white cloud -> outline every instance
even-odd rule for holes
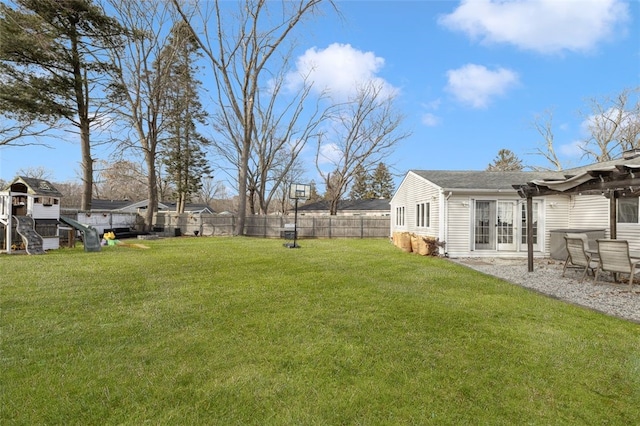
[[[468,64],[458,69],[447,71],[448,81],[446,90],[453,94],[459,101],[475,108],[486,108],[494,97],[504,95],[509,89],[517,84],[519,80],[518,74],[508,69],[502,68],[492,71],[481,65],[472,64]]]
[[[434,127],[438,126],[441,122],[441,121],[440,117],[439,117],[434,114],[430,113],[426,113],[422,115],[421,122],[425,125],[429,127]]]
[[[453,12],[440,18],[439,23],[451,30],[464,32],[471,37],[485,43],[504,43],[511,44],[523,49],[546,53],[556,53],[564,51],[588,51],[593,49],[597,44],[614,36],[624,34],[624,25],[629,19],[629,5],[621,0],[523,0],[515,1],[493,0],[463,0],[458,8]]]
[[[296,60],[296,69],[287,75],[287,85],[290,90],[295,90],[302,85],[306,76],[314,85],[314,89],[318,92],[329,90],[333,97],[344,98],[354,93],[356,88],[363,83],[373,82],[382,86],[391,94],[398,90],[377,75],[384,66],[384,59],[376,56],[373,52],[365,52],[355,49],[349,44],[333,43],[325,49],[310,48]]]
[[[327,143],[322,145],[319,154],[320,164],[331,164],[335,165],[339,163],[343,156],[342,151],[335,143]]]
[[[585,151],[581,148],[585,145],[583,141],[576,140],[568,144],[563,144],[558,147],[558,152],[562,155],[572,158],[581,158]]]

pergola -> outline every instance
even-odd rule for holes
[[[575,175],[569,175],[562,179],[553,179],[535,180],[523,185],[512,185],[521,197],[526,199],[527,235],[533,235],[533,224],[530,220],[533,216],[533,198],[548,195],[600,195],[609,199],[609,211],[610,237],[615,239],[617,235],[616,221],[617,213],[617,199],[627,197],[638,197],[640,193],[640,158],[634,158],[635,164],[620,164],[595,166]],[[527,238],[528,260],[528,271],[533,273],[533,238]]]

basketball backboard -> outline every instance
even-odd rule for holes
[[[302,184],[291,184],[290,188],[289,197],[291,199],[309,199],[310,195],[311,187],[310,185]]]

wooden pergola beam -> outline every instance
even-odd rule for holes
[[[512,187],[517,190],[522,198],[529,196],[533,197],[549,195],[564,195],[589,194],[596,194],[599,192],[602,194],[613,191],[619,192],[619,197],[622,198],[629,196],[637,196],[637,193],[640,189],[640,172],[637,177],[632,177],[628,175],[623,179],[617,179],[600,175],[593,179],[566,190],[555,190],[543,185],[539,185],[531,183],[524,185],[513,185]]]
[[[617,238],[617,198],[638,197],[640,193],[640,169],[619,165],[616,170],[592,171],[587,172],[592,179],[565,190],[556,190],[542,184],[537,184],[530,182],[524,185],[511,185],[521,197],[526,199],[527,236],[533,236],[533,225],[529,218],[533,217],[533,197],[537,197],[549,195],[602,195],[609,199],[609,232],[612,239]],[[528,262],[528,271],[533,273],[533,238],[527,238]],[[561,181],[548,180],[550,184]]]

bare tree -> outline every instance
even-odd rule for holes
[[[160,162],[156,162],[156,172],[157,192],[159,201],[169,200],[169,199],[175,188],[171,182],[169,177],[165,170],[165,165]]]
[[[613,97],[593,98],[589,100],[590,110],[589,114],[584,114],[587,125],[589,136],[583,143],[582,148],[586,157],[591,158],[598,162],[607,161],[619,157],[621,153],[627,150],[640,147],[640,86],[632,89],[626,89]]]
[[[307,16],[311,16],[317,12],[321,3],[331,3],[327,0],[298,0],[292,1],[242,0],[236,16],[232,17],[221,0],[197,3],[198,9],[189,13],[177,0],[172,0],[185,22],[189,24],[212,67],[212,72],[216,88],[218,111],[215,128],[224,144],[223,153],[237,165],[237,181],[239,198],[238,213],[235,234],[243,234],[247,208],[248,181],[250,158],[254,150],[256,131],[258,97],[261,85],[276,72],[278,56],[274,54],[281,51],[294,29],[300,25]],[[196,27],[195,15],[199,18],[201,28]]]
[[[360,167],[369,170],[382,161],[399,141],[408,137],[410,133],[402,131],[400,127],[403,117],[395,107],[396,94],[388,90],[383,83],[373,80],[357,86],[355,95],[348,102],[334,106],[330,132],[318,142],[315,161],[317,170],[323,179],[327,190],[326,197],[330,204],[330,215],[336,215],[339,201],[347,191],[354,177],[355,171]]]
[[[102,161],[97,164],[96,169],[97,171],[94,188],[94,193],[96,197],[100,199],[123,200],[133,200],[138,201],[144,199],[147,192],[147,183],[146,175],[141,164],[126,160],[111,162]]]
[[[215,180],[213,176],[207,176],[202,178],[202,185],[198,193],[197,192],[198,201],[209,206],[212,206],[212,201],[216,199],[228,198],[225,187],[223,183]]]
[[[536,116],[532,125],[532,127],[543,137],[543,143],[539,144],[534,154],[544,157],[549,163],[551,167],[532,167],[532,169],[540,171],[547,170],[554,170],[559,171],[563,170],[562,164],[555,151],[554,144],[553,119],[553,110],[546,110],[541,114]]]
[[[286,170],[280,170],[276,172],[281,178],[280,184],[274,190],[272,193],[273,198],[277,203],[276,207],[278,212],[284,215],[288,214],[291,207],[291,201],[289,197],[289,189],[292,184],[302,183],[305,170],[299,156],[295,159],[291,164],[287,158],[286,166]]]
[[[53,136],[52,131],[57,125],[49,123],[42,123],[26,116],[20,120],[12,118],[9,113],[4,113],[4,119],[0,127],[0,146],[25,146],[40,145],[49,148],[52,147],[43,140],[47,138]]]
[[[285,81],[285,75],[283,71],[278,77],[273,79],[270,90],[261,92],[257,98],[256,121],[254,128],[254,146],[252,150],[249,165],[250,196],[253,189],[256,195],[248,200],[255,198],[259,205],[259,212],[266,215],[273,197],[283,188],[285,192],[289,189],[282,187],[287,177],[291,177],[290,170],[295,175],[301,165],[298,159],[303,148],[311,141],[317,140],[320,136],[318,129],[326,118],[326,110],[320,106],[324,98],[324,92],[314,101],[308,100],[312,85],[305,76],[300,90],[296,93],[292,93],[284,106],[280,106],[278,101]],[[290,54],[285,56],[285,62],[290,58]],[[251,212],[255,213],[255,207],[251,206]]]
[[[49,180],[53,179],[53,172],[41,166],[33,167],[22,168],[16,173],[21,176],[38,179]]]
[[[76,181],[67,181],[65,182],[56,182],[55,186],[63,195],[61,199],[60,204],[61,208],[76,209],[80,207],[82,198],[83,188],[81,184]]]
[[[170,71],[172,62],[164,48],[169,45],[169,29],[176,20],[171,15],[171,10],[164,2],[128,0],[108,0],[115,11],[118,19],[123,26],[132,30],[134,35],[122,53],[116,49],[111,52],[113,61],[119,71],[116,75],[116,95],[112,99],[121,107],[117,110],[120,118],[124,120],[131,132],[121,145],[121,150],[132,150],[143,155],[147,175],[148,207],[145,217],[145,227],[150,230],[158,204],[158,182],[156,172],[158,150],[167,124],[163,115],[166,105],[165,98],[168,93],[171,75]]]

